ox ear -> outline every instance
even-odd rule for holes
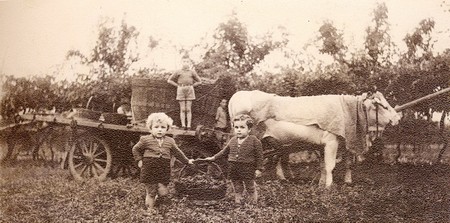
[[[375,97],[373,99],[373,103],[374,105],[383,106],[382,103],[379,98]]]
[[[374,100],[374,104],[377,105],[378,105],[384,108],[384,109],[388,109],[389,108],[389,104],[387,104],[387,101],[385,104],[384,100],[382,100],[377,97],[376,97],[372,100]]]
[[[366,99],[368,95],[368,93],[364,93],[360,96],[364,99]]]

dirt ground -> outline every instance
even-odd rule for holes
[[[304,166],[293,166],[298,178],[290,182],[281,182],[273,178],[268,170],[262,178],[257,180],[259,192],[259,202],[254,205],[248,204],[240,206],[232,203],[232,191],[229,186],[226,199],[201,204],[177,193],[171,183],[172,202],[159,207],[157,215],[149,217],[143,216],[145,190],[136,178],[123,177],[108,179],[104,182],[88,181],[80,183],[73,180],[68,171],[38,162],[22,159],[12,165],[0,167],[0,222],[312,222],[450,222],[450,189],[447,184],[450,180],[450,166],[441,164],[432,165],[424,164],[375,164],[359,163],[354,170],[354,184],[348,185],[343,184],[343,168],[338,165],[335,174],[335,185],[329,190],[319,188],[314,177],[317,172],[312,162],[308,170]]]

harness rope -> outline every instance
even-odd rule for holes
[[[376,112],[376,138],[378,138],[379,130],[378,115],[378,103],[376,103],[375,106],[376,110],[375,108]]]
[[[366,106],[365,107],[364,103],[362,103],[363,110],[365,118],[366,126],[365,124],[366,129],[366,133],[370,132],[369,131],[368,116]],[[366,100],[368,99],[364,99],[363,102]],[[359,107],[358,108],[359,110]],[[359,119],[359,116],[358,117]]]

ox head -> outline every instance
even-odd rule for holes
[[[365,98],[363,102],[366,109],[367,115],[367,121],[368,129],[371,140],[377,137],[376,132],[381,133],[385,128],[389,124],[393,125],[397,125],[400,119],[401,119],[401,115],[395,111],[395,109],[391,107],[383,95],[383,94],[378,91],[372,94],[368,94]]]
[[[253,118],[256,123],[266,120],[271,117],[270,108],[270,101],[273,97],[275,95],[256,90],[252,91],[239,91],[234,94],[230,99],[228,105],[230,120],[233,120],[233,116],[234,117],[241,114],[245,114],[249,115]]]

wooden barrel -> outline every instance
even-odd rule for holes
[[[179,111],[180,109],[179,103],[176,99],[176,87],[169,84],[164,80],[158,80],[146,78],[132,79],[132,93],[131,104],[133,116],[133,120],[137,122],[146,120],[149,114],[156,112],[163,112],[170,116],[174,121],[174,125],[181,126]],[[196,125],[213,126],[215,121],[215,114],[222,98],[221,92],[221,88],[214,83],[216,82],[205,82],[202,85],[195,87],[196,100],[192,101],[192,128],[195,129]]]

